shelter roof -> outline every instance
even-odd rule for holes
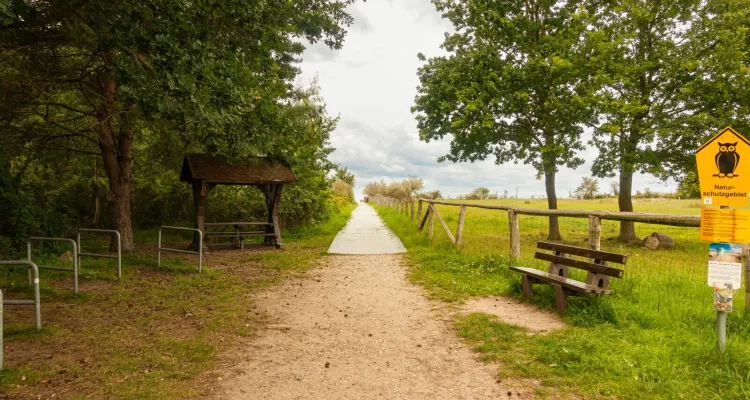
[[[252,157],[244,161],[231,164],[223,157],[200,154],[187,154],[184,159],[179,180],[187,182],[202,181],[209,183],[233,185],[248,184],[282,184],[296,182],[297,178],[288,163],[281,160],[264,157]]]

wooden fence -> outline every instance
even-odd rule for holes
[[[499,205],[491,205],[444,201],[425,199],[400,200],[386,197],[371,197],[370,202],[376,204],[390,207],[409,216],[412,222],[419,222],[419,230],[423,230],[426,225],[428,238],[432,239],[434,235],[434,228],[436,219],[454,246],[460,247],[462,243],[467,208],[477,208],[503,211],[507,212],[510,249],[509,255],[514,259],[521,259],[521,239],[518,215],[552,216],[588,219],[588,245],[595,250],[601,250],[602,220],[629,221],[659,225],[664,225],[686,227],[700,227],[700,216],[694,216],[629,212],[617,212],[582,210],[556,210],[527,208]],[[455,233],[450,229],[434,205],[459,207],[458,221]],[[745,245],[745,252],[744,263],[746,282],[750,282],[750,246]],[[750,284],[746,284],[746,305],[750,308]]]

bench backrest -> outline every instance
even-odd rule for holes
[[[627,260],[627,256],[614,253],[610,253],[596,250],[565,245],[547,242],[537,242],[537,249],[552,251],[553,254],[537,251],[534,258],[549,262],[553,265],[569,267],[585,270],[591,273],[601,275],[617,278],[622,278],[623,274],[623,270],[611,267],[607,265],[608,262],[625,265]],[[590,259],[593,261],[585,261],[566,257],[566,255],[572,255]]]

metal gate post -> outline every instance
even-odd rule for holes
[[[33,280],[34,300],[3,300],[1,304],[8,305],[34,305],[35,309],[36,330],[41,330],[40,294],[40,285],[38,268],[36,264],[28,260],[13,260],[11,261],[0,261],[0,265],[26,265],[28,270],[32,272],[33,276]]]

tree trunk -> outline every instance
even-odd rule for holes
[[[633,171],[620,170],[620,190],[618,198],[619,210],[623,212],[633,212],[634,210],[632,200]],[[625,242],[629,242],[638,241],[638,237],[636,236],[634,222],[632,221],[621,221],[619,240]]]
[[[134,250],[134,244],[131,217],[131,194],[132,184],[130,178],[130,173],[128,172],[128,178],[113,182],[110,179],[110,192],[108,196],[112,225],[121,235],[122,252],[128,252]],[[113,236],[110,248],[115,251],[117,247],[116,240],[116,236]]]
[[[135,105],[125,105],[122,110],[115,110],[116,83],[112,71],[105,69],[99,75],[97,82],[100,86],[102,100],[97,110],[97,131],[99,135],[99,146],[102,154],[103,164],[109,183],[109,191],[107,195],[112,226],[120,233],[122,250],[126,252],[134,250],[134,246],[131,216],[131,196],[133,159],[132,150],[134,129],[129,115]],[[111,250],[117,249],[116,236],[112,235]],[[110,62],[112,55],[106,52],[103,56],[105,62]],[[119,121],[117,132],[114,127]]]
[[[556,172],[550,171],[545,173],[545,184],[548,202],[548,208],[551,210],[557,210],[558,206],[555,183]],[[562,239],[560,232],[558,217],[552,215],[549,219],[549,225],[548,240],[557,241],[563,240]]]

